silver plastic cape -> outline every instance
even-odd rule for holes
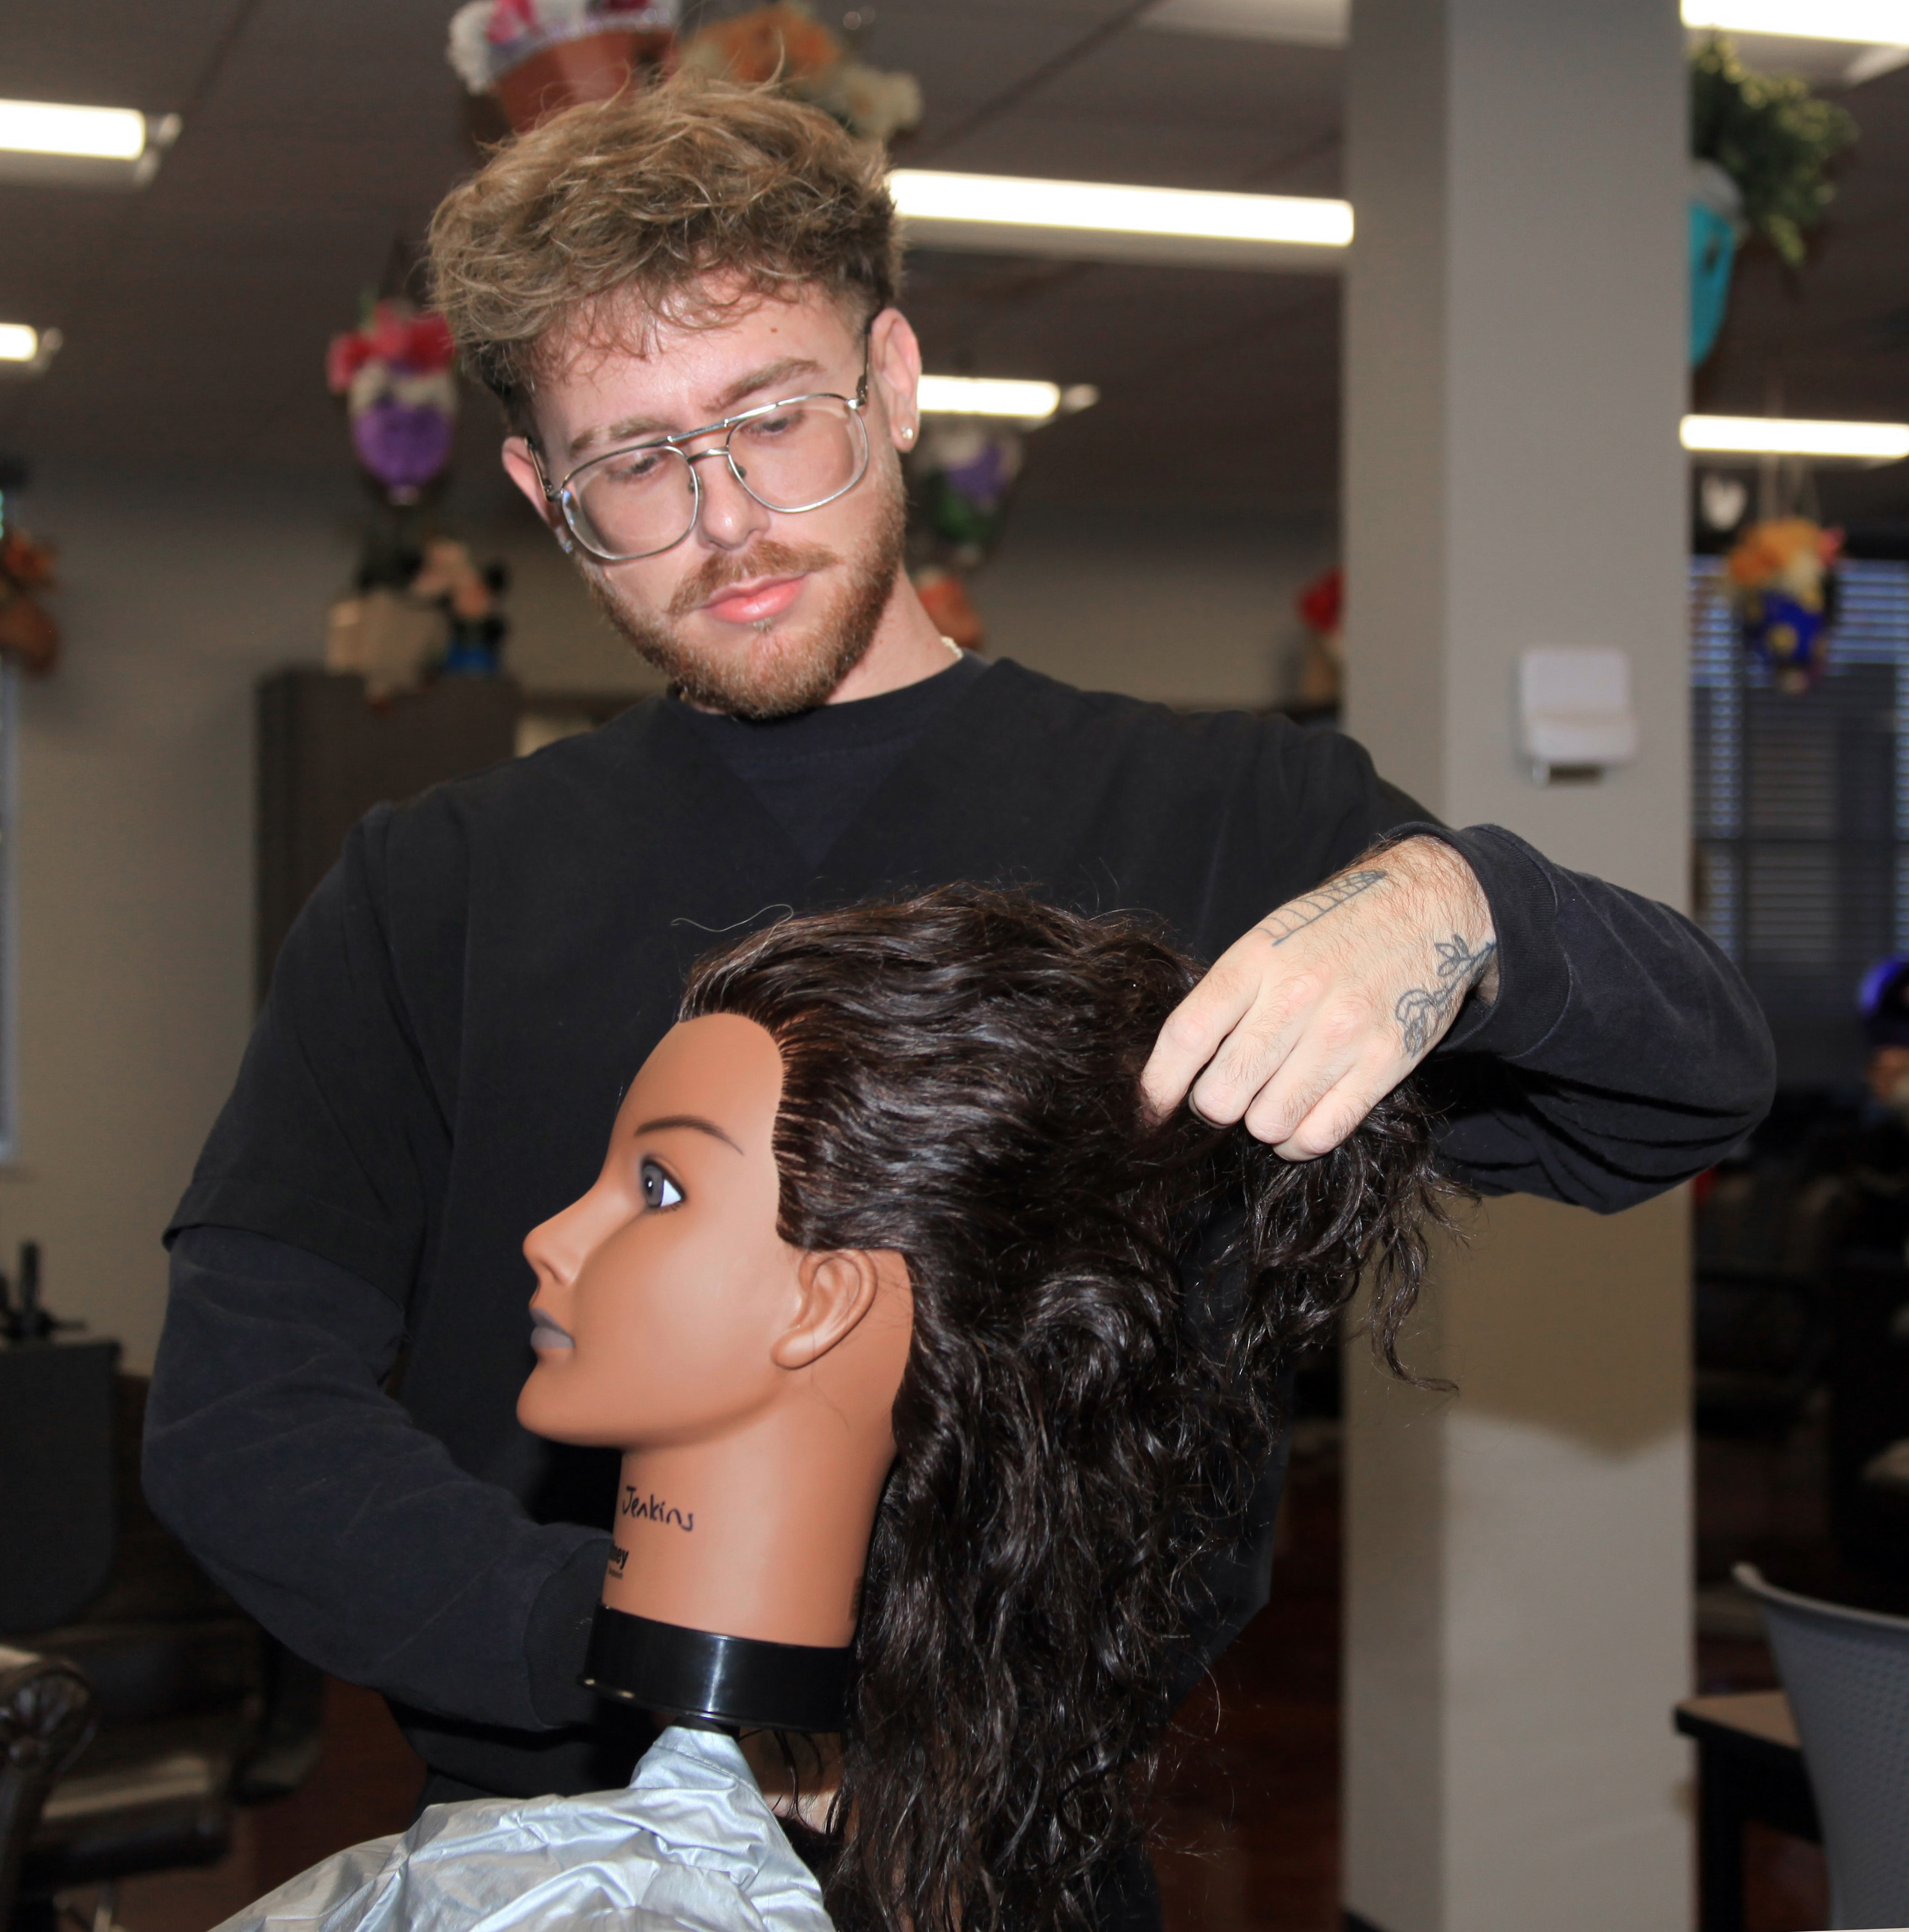
[[[816,1880],[794,1853],[735,1742],[724,1735],[670,1726],[644,1755],[627,1790],[573,1797],[465,1801],[427,1808],[406,1834],[364,1843],[322,1862],[223,1923],[223,1932],[535,1932],[582,1927],[638,1932],[832,1932]]]

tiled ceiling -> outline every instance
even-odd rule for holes
[[[0,185],[0,317],[61,327],[68,343],[44,380],[0,384],[0,451],[136,465],[230,464],[337,472],[346,467],[340,425],[319,376],[324,347],[394,254],[417,242],[434,201],[475,160],[474,116],[442,58],[447,0],[11,0],[0,47],[0,95],[128,105],[184,115],[186,131],[151,187],[139,194]],[[1028,493],[1074,500],[1160,492],[1298,508],[1329,503],[1336,490],[1338,286],[1332,278],[923,254],[914,260],[909,303],[933,368],[1096,383],[1104,401],[1031,440]],[[880,0],[867,57],[920,77],[928,116],[905,154],[912,165],[1314,194],[1339,191],[1341,55],[1333,49],[1147,29],[1135,0]],[[1909,412],[1909,69],[1869,82],[1848,97],[1864,128],[1833,220],[1801,278],[1752,257],[1722,348],[1698,386],[1700,406],[1758,411],[1776,394],[1789,413],[1901,418]],[[1909,511],[1909,468],[1830,479],[1827,496],[1865,514]],[[482,405],[468,412],[474,445],[491,433]]]

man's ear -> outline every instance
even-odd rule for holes
[[[871,376],[880,392],[892,440],[897,449],[911,448],[919,433],[919,421],[917,392],[922,368],[919,343],[910,325],[898,309],[889,308],[877,314],[869,330],[869,364]]]
[[[805,1253],[798,1267],[799,1300],[794,1321],[772,1346],[771,1358],[778,1366],[792,1370],[810,1366],[834,1348],[856,1329],[874,1306],[886,1281],[898,1268],[906,1271],[899,1255],[861,1250],[833,1250]]]
[[[502,446],[501,460],[506,472],[567,552],[571,548],[571,540],[559,506],[549,500],[544,494],[543,478],[527,439],[516,434],[506,437]]]

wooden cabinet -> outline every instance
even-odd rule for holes
[[[376,803],[410,797],[444,780],[479,771],[514,755],[525,694],[510,679],[451,678],[372,706],[358,676],[298,668],[277,673],[261,682],[257,696],[256,994],[262,1000],[278,951],[297,914],[337,857],[350,828]]]

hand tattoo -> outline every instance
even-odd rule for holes
[[[1484,974],[1497,950],[1495,939],[1486,940],[1474,951],[1461,935],[1455,932],[1449,940],[1434,941],[1438,958],[1435,986],[1411,988],[1399,997],[1394,1013],[1401,1028],[1401,1041],[1405,1051],[1416,1057],[1428,1049],[1444,1016]]]
[[[1383,870],[1366,869],[1344,874],[1329,880],[1314,891],[1284,905],[1270,915],[1255,928],[1266,933],[1275,946],[1389,877]]]

